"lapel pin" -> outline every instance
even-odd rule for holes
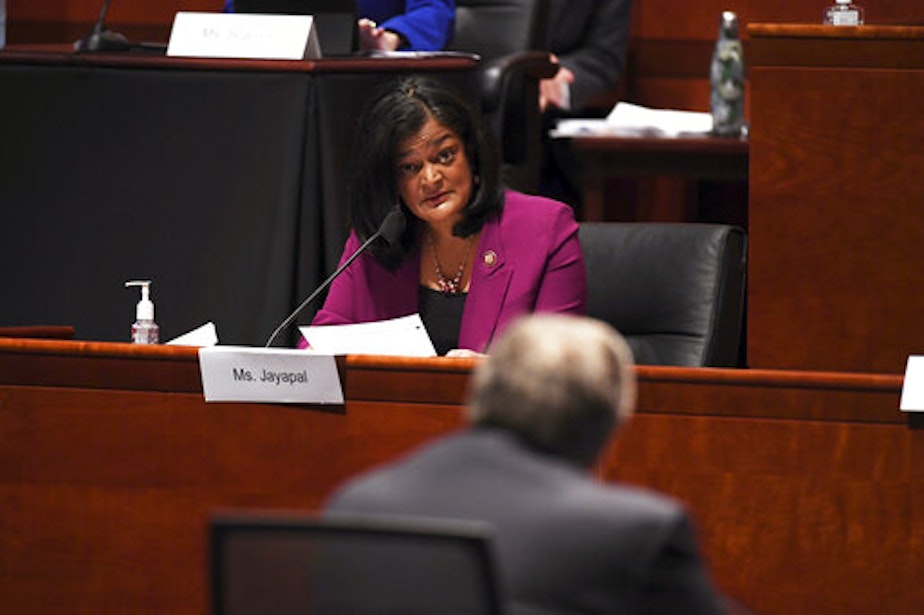
[[[483,255],[483,261],[484,265],[488,267],[492,267],[496,265],[498,258],[496,253],[492,250],[487,250]]]

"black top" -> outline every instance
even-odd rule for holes
[[[463,310],[467,293],[447,294],[421,285],[419,297],[419,313],[438,355],[444,355],[450,350],[458,347],[459,335]]]

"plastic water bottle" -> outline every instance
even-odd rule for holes
[[[740,40],[738,18],[734,12],[726,11],[721,14],[719,33],[712,59],[710,72],[711,92],[711,112],[713,120],[713,131],[715,135],[739,137],[743,126],[744,95],[745,83],[743,46]]]
[[[836,0],[834,4],[830,6],[825,10],[824,17],[824,23],[829,25],[842,26],[856,26],[864,24],[865,17],[865,13],[864,9],[848,0]]]

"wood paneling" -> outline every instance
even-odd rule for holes
[[[341,406],[204,403],[199,390],[196,349],[79,342],[0,340],[0,538],[0,589],[5,609],[19,614],[54,613],[200,614],[208,612],[206,524],[213,511],[230,508],[314,510],[347,477],[407,453],[423,442],[463,426],[462,404],[474,360],[347,357],[340,364],[347,402]],[[924,610],[924,430],[912,428],[897,409],[902,380],[899,375],[639,367],[639,411],[616,439],[596,472],[603,478],[647,486],[677,497],[691,508],[713,576],[725,592],[760,615],[906,613]]]
[[[754,367],[902,372],[907,356],[924,348],[924,331],[919,325],[924,299],[917,286],[924,267],[924,219],[919,212],[924,196],[920,173],[924,165],[924,124],[918,107],[924,93],[924,28],[869,28],[852,32],[830,27],[772,27],[751,31],[756,61],[751,70],[752,122],[750,160],[748,361]]]

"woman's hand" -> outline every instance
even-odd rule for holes
[[[375,22],[367,18],[361,18],[358,23],[360,42],[360,46],[362,50],[370,51],[374,50],[383,51],[395,51],[400,47],[402,40],[400,36],[394,32],[378,27]]]

